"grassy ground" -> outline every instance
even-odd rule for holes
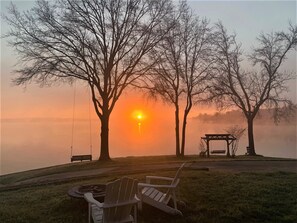
[[[272,173],[234,173],[206,171],[201,171],[186,169],[183,172],[180,187],[180,198],[186,203],[186,207],[180,207],[185,217],[173,217],[163,213],[149,206],[144,206],[143,211],[139,213],[139,222],[172,222],[229,223],[237,222],[250,223],[254,222],[285,223],[290,223],[297,222],[297,173],[278,172]],[[90,180],[77,180],[69,182],[24,188],[16,190],[4,191],[0,192],[0,216],[1,222],[9,223],[16,222],[20,223],[23,222],[66,222],[87,222],[87,205],[85,201],[71,198],[67,196],[67,190],[76,185],[95,183],[105,183],[121,176],[115,175],[113,176],[103,177]],[[161,171],[157,172],[148,172],[144,174],[131,174],[128,176],[144,181],[145,175],[152,175],[174,176],[174,171]],[[122,165],[130,161],[126,159],[119,162]],[[90,165],[97,165],[108,166],[114,164],[87,164]],[[77,168],[77,165],[72,167],[60,167],[65,169],[70,168]],[[141,158],[138,162],[145,162]],[[176,161],[172,157],[172,162]]]
[[[181,160],[175,156],[152,156],[136,157],[116,158],[111,161],[105,162],[100,161],[100,162],[95,161],[89,162],[81,162],[62,165],[33,170],[0,176],[0,184],[5,185],[20,182],[29,179],[61,173],[68,173],[76,171],[87,170],[91,170],[109,167],[125,167],[137,165],[156,164],[180,162],[189,161],[207,162],[226,161],[231,160],[229,161],[237,160],[235,161],[246,160],[257,160],[261,161],[270,160],[282,160],[279,158],[274,158],[258,156],[254,157],[246,156],[238,156],[234,159],[223,156],[213,156],[210,158],[205,159],[198,156],[187,156]]]

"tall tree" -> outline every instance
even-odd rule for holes
[[[287,82],[294,77],[293,73],[279,70],[282,64],[283,64],[289,51],[297,47],[297,26],[290,25],[287,32],[278,32],[266,34],[261,34],[258,38],[258,47],[254,48],[252,53],[248,57],[254,68],[253,72],[242,69],[243,55],[240,44],[236,43],[236,36],[228,34],[226,28],[220,23],[216,24],[215,38],[217,61],[216,72],[217,74],[212,91],[214,97],[218,105],[222,108],[228,108],[234,106],[240,109],[243,113],[247,121],[248,130],[249,154],[256,156],[253,127],[254,119],[261,108],[274,108],[274,116],[277,120],[283,107],[289,108],[294,106],[291,101],[284,97],[283,93],[287,91]]]
[[[155,48],[150,54],[151,60],[155,60],[154,66],[148,76],[150,85],[148,87],[153,95],[158,95],[167,103],[174,105],[175,111],[176,156],[184,156],[186,139],[186,127],[188,115],[194,103],[197,103],[204,93],[207,87],[206,83],[210,78],[210,73],[213,62],[211,55],[211,33],[207,19],[201,19],[193,14],[186,2],[182,1],[179,6],[179,9],[172,20],[176,20],[175,26]],[[184,103],[184,107],[182,123],[180,133],[180,106]]]
[[[18,85],[29,83],[33,81],[41,85],[57,82],[72,82],[79,79],[90,87],[95,110],[101,122],[101,145],[100,160],[109,160],[109,120],[116,103],[124,90],[146,70],[147,66],[140,65],[144,56],[161,40],[168,30],[163,26],[163,22],[171,12],[173,6],[170,0],[57,0],[53,2],[38,0],[32,9],[21,14],[13,4],[10,8],[10,12],[6,19],[11,28],[7,36],[11,39],[10,44],[20,56],[21,68],[16,72],[20,75],[13,82]]]

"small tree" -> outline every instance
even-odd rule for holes
[[[238,149],[239,143],[240,138],[243,136],[246,129],[241,127],[237,125],[233,126],[232,126],[227,129],[226,130],[227,133],[230,134],[236,138],[235,142],[233,144],[232,142],[231,152],[231,156],[234,157],[235,157],[236,153]]]
[[[199,154],[200,157],[206,157],[207,150],[205,146],[205,141],[204,143],[203,139],[201,139],[199,145],[199,149],[200,153]]]
[[[275,120],[279,117],[281,109],[279,108],[285,107],[289,108],[293,107],[293,103],[282,95],[287,91],[286,83],[294,77],[293,73],[283,72],[279,69],[285,60],[288,52],[296,47],[297,41],[297,26],[290,25],[287,32],[279,32],[268,34],[261,34],[258,39],[259,46],[253,49],[253,53],[248,57],[255,69],[254,71],[246,71],[241,67],[242,57],[242,51],[240,45],[236,43],[235,35],[229,35],[224,27],[221,23],[216,24],[215,40],[217,59],[217,64],[216,69],[217,77],[214,82],[212,90],[212,95],[216,100],[218,106],[222,108],[237,107],[243,112],[247,121],[248,130],[249,152],[250,155],[256,155],[254,140],[253,127],[254,119],[261,108],[273,108]]]
[[[21,69],[17,71],[19,75],[13,82],[18,85],[29,83],[33,81],[41,85],[50,84],[54,82],[72,82],[79,79],[90,87],[92,94],[92,99],[96,113],[101,122],[101,145],[100,160],[109,160],[109,124],[110,116],[118,100],[125,89],[147,70],[148,66],[141,64],[145,55],[159,42],[168,31],[168,26],[163,26],[163,22],[171,12],[173,7],[170,0],[160,0],[156,1],[148,0],[58,0],[50,2],[43,0],[38,0],[34,8],[29,11],[20,13],[13,4],[6,19],[12,30],[6,35],[10,38],[10,44],[20,56]]]

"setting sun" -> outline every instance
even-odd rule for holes
[[[132,112],[132,116],[134,120],[135,119],[138,121],[144,120],[146,117],[146,116],[142,110],[135,110]]]
[[[133,119],[137,121],[138,131],[139,134],[141,134],[142,130],[141,131],[142,122],[145,121],[146,117],[146,116],[142,110],[134,110],[132,113],[132,115]]]

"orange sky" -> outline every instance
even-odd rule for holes
[[[201,16],[205,16],[211,20],[211,24],[221,19],[230,32],[236,32],[238,36],[238,41],[243,43],[243,49],[248,53],[252,46],[256,44],[255,39],[262,32],[268,32],[280,30],[286,28],[289,20],[294,21],[296,20],[295,2],[286,2],[286,4],[279,2],[245,2],[227,2],[189,1],[190,5],[197,14]],[[62,85],[58,87],[44,88],[41,89],[37,86],[33,84],[28,85],[26,92],[22,87],[12,86],[11,81],[12,76],[12,71],[17,60],[17,56],[7,44],[7,39],[1,40],[1,118],[12,118],[57,117],[68,118],[72,118],[73,88],[66,85]],[[173,108],[169,108],[161,103],[147,102],[137,93],[126,94],[121,97],[119,102],[116,106],[112,118],[113,121],[119,121],[124,117],[128,118],[133,109],[147,109],[151,114],[147,116],[152,119],[166,118],[170,115],[175,114]],[[81,97],[81,103],[77,98],[77,117],[83,117],[88,115],[88,106],[87,95]],[[296,52],[291,51],[288,55],[288,59],[281,69],[296,72]],[[289,83],[289,88],[291,92],[288,96],[296,102],[296,80]],[[33,2],[29,1],[16,1],[17,6],[22,10],[32,7]],[[192,116],[200,112],[215,111],[212,109],[193,108],[197,110],[191,113]],[[9,27],[1,19],[1,31],[4,33],[8,31]],[[7,7],[9,3],[4,1],[1,8],[1,13],[7,13]],[[246,10],[247,6],[251,8],[253,12]],[[239,13],[235,20],[233,17]],[[270,16],[273,11],[273,17]]]
[[[74,87],[67,85],[47,87],[41,88],[33,84],[31,84],[26,87],[20,86],[14,86],[8,85],[9,87],[4,86],[1,92],[2,94],[2,101],[1,118],[3,119],[20,118],[72,118],[73,106]],[[174,109],[172,106],[166,105],[161,101],[155,101],[147,98],[140,92],[127,90],[119,99],[112,113],[111,119],[118,119],[118,121],[124,119],[133,119],[132,114],[136,111],[142,111],[146,117],[144,121],[148,122],[152,119],[161,119],[174,114]],[[88,106],[89,106],[88,88],[81,86],[77,86],[75,96],[76,97],[75,114],[76,118],[88,118],[89,114]],[[194,108],[194,114],[205,112],[214,112],[214,108]],[[97,118],[92,105],[91,103],[92,118]]]

